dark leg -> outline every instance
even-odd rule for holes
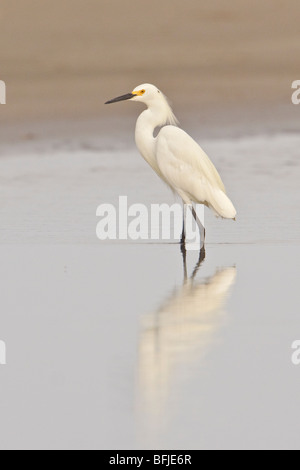
[[[185,282],[187,279],[187,271],[186,252],[186,248],[185,244],[186,240],[185,229],[185,216],[186,206],[184,202],[183,203],[183,226],[181,240],[181,251],[183,259],[184,280]]]
[[[183,207],[183,226],[181,240],[181,247],[185,247],[185,239],[186,241],[185,232],[185,204]]]
[[[205,237],[206,233],[205,229],[197,215],[197,214],[193,206],[191,204],[191,207],[192,213],[198,227],[200,232],[201,250],[204,248],[205,242]]]
[[[197,274],[198,271],[200,267],[204,261],[206,256],[205,248],[203,247],[202,247],[199,252],[199,258],[197,263],[192,274],[191,279],[194,279]]]
[[[187,264],[186,257],[187,253],[186,251],[185,244],[181,244],[181,251],[183,259],[183,265],[184,277],[184,281],[187,281],[188,276],[187,275]]]

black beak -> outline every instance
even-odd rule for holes
[[[106,102],[105,104],[109,104],[121,101],[128,100],[136,96],[132,93],[128,93],[128,94],[123,95],[115,98]]]

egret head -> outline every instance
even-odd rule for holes
[[[166,97],[157,87],[151,84],[143,84],[138,86],[131,92],[108,101],[104,104],[109,104],[121,101],[127,100],[144,103],[149,108],[153,108],[160,109],[165,115],[164,121],[176,125],[177,121],[174,115]]]
[[[135,88],[132,92],[125,94],[106,102],[105,104],[109,104],[117,102],[126,100],[139,101],[143,103],[147,104],[152,101],[159,98],[159,96],[161,93],[159,89],[153,85],[149,84],[142,84]]]

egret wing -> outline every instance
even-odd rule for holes
[[[235,218],[236,212],[230,200],[226,195],[226,190],[219,174],[215,167],[206,154],[196,142],[184,131],[174,126],[164,126],[158,135],[156,146],[156,157],[159,168],[164,177],[168,182],[180,195],[185,194],[191,201],[204,204],[211,208],[219,215],[226,218]]]

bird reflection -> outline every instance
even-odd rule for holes
[[[236,267],[230,267],[217,269],[214,275],[203,281],[197,282],[196,277],[205,259],[205,250],[201,249],[198,261],[191,275],[187,276],[186,250],[182,248],[184,278],[183,285],[175,290],[169,299],[165,301],[158,311],[144,316],[142,320],[139,349],[139,368],[138,372],[139,382],[139,409],[145,421],[154,423],[166,416],[166,407],[171,407],[170,396],[174,396],[172,385],[178,380],[186,378],[195,373],[199,374],[199,368],[208,352],[213,348],[219,328],[224,320],[224,306],[230,289],[236,278]]]

